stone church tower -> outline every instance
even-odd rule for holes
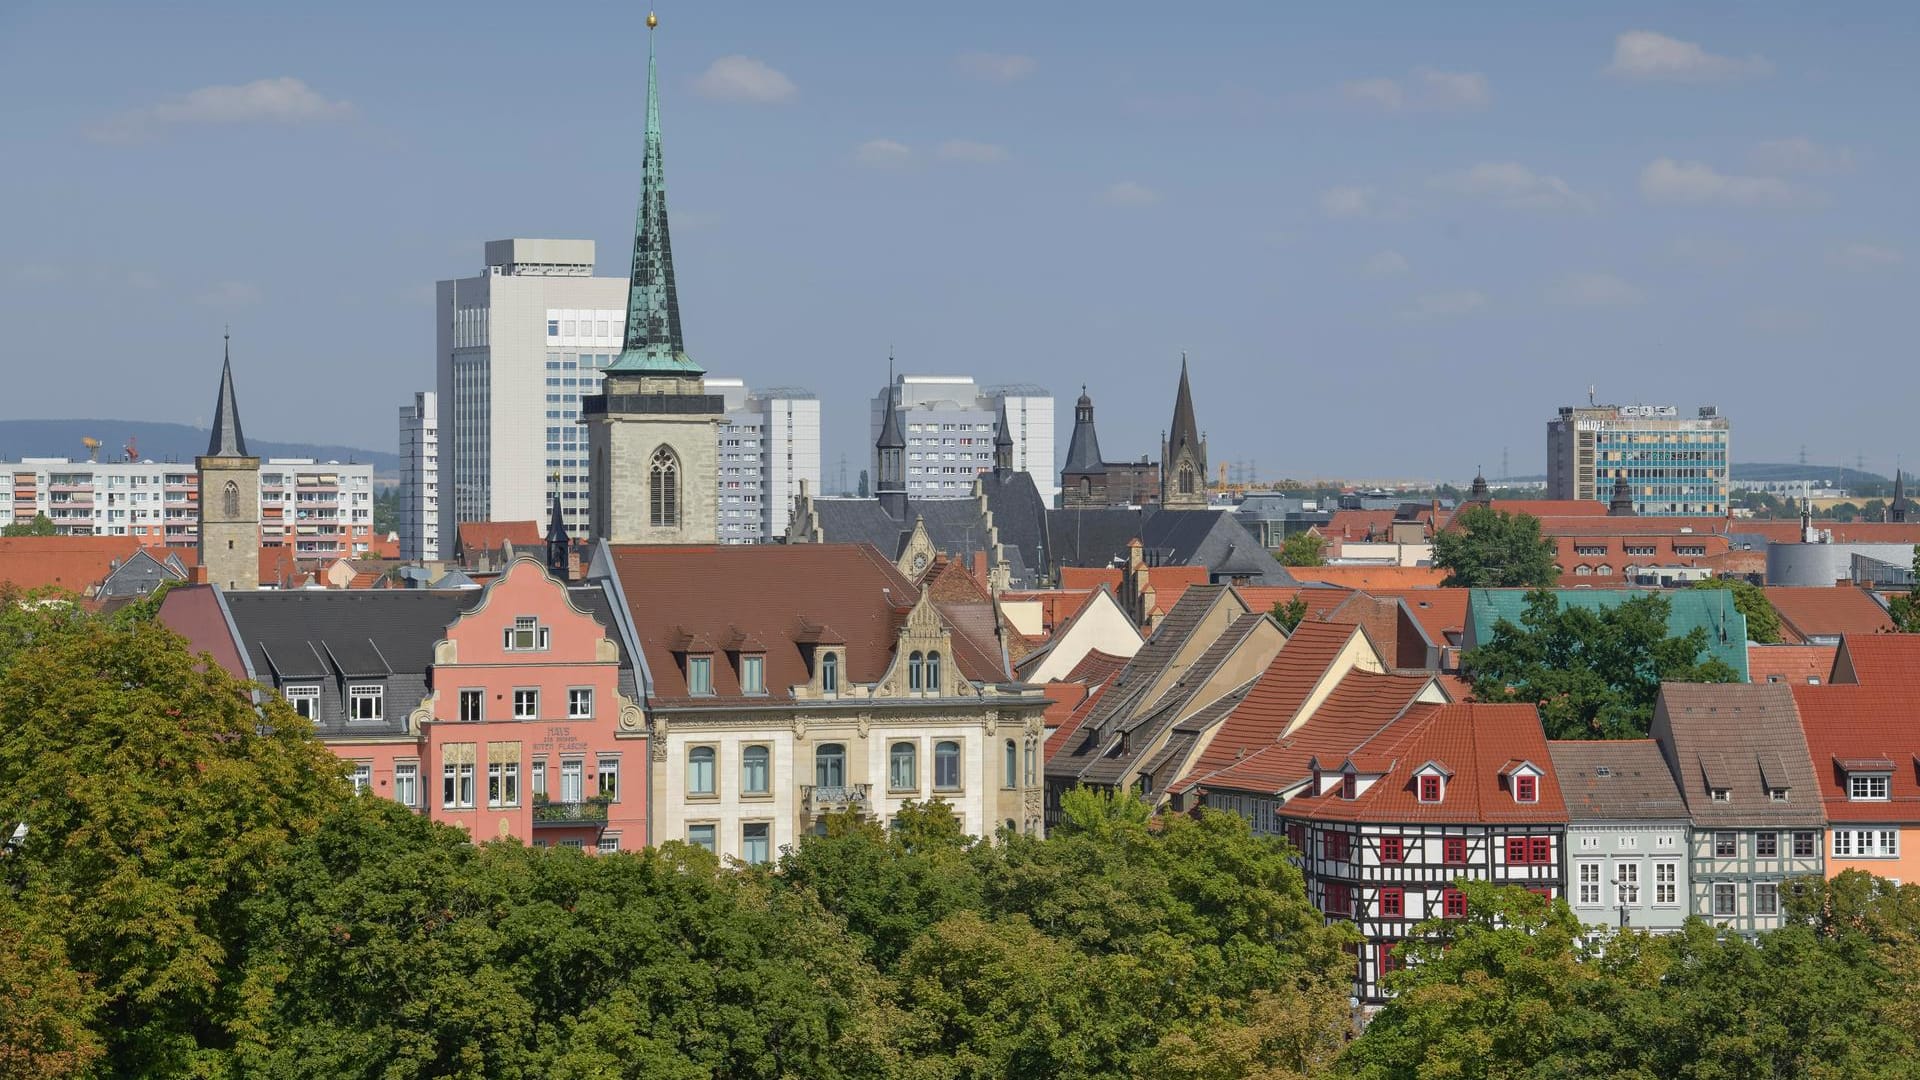
[[[723,397],[705,392],[703,369],[685,354],[670,245],[659,119],[659,90],[651,34],[658,21],[651,14],[643,183],[636,225],[623,352],[605,371],[600,394],[583,401],[582,413],[588,427],[591,538],[615,543],[710,544],[717,542],[716,429],[725,410]]]
[[[199,562],[211,584],[227,590],[250,590],[259,588],[260,521],[259,458],[247,453],[232,380],[229,337],[207,455],[196,458],[199,488],[198,519]]]
[[[1197,430],[1189,382],[1186,358],[1184,353],[1172,425],[1169,435],[1163,439],[1161,458],[1161,504],[1166,509],[1205,509],[1208,505],[1206,443]]]

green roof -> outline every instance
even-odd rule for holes
[[[1749,678],[1746,617],[1735,608],[1733,591],[1722,589],[1646,590],[1613,589],[1552,589],[1563,610],[1573,606],[1593,611],[1606,610],[1636,598],[1659,594],[1668,600],[1670,610],[1668,622],[1670,636],[1684,636],[1697,626],[1705,629],[1708,641],[1707,654],[1734,669],[1743,683]],[[1466,648],[1489,642],[1496,625],[1503,619],[1520,626],[1531,590],[1475,588],[1470,592]]]

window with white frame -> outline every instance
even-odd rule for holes
[[[384,686],[377,684],[350,684],[348,691],[348,719],[356,721],[379,721],[383,719]]]
[[[593,690],[589,688],[571,688],[568,692],[568,718],[573,719],[591,719],[593,715]]]
[[[742,861],[750,865],[758,865],[766,863],[770,860],[770,841],[771,827],[769,822],[748,822],[742,824],[742,838],[741,855]]]
[[[559,802],[571,804],[584,802],[583,761],[578,758],[564,758],[561,764],[561,788]]]
[[[513,625],[503,631],[503,648],[509,651],[539,651],[549,648],[549,628],[539,625],[537,618],[530,616],[515,617]]]
[[[1898,830],[1890,828],[1882,829],[1835,829],[1831,835],[1832,854],[1838,858],[1898,858]]]
[[[531,720],[538,719],[539,709],[539,693],[537,689],[516,689],[512,692],[513,716],[515,720]]]
[[[1853,801],[1885,801],[1889,800],[1890,777],[1886,775],[1853,774],[1848,777],[1848,798]]]
[[[1615,900],[1616,904],[1635,906],[1639,905],[1640,869],[1638,862],[1624,861],[1614,863],[1614,874]]]
[[[693,796],[711,796],[717,793],[715,782],[717,754],[716,748],[712,746],[696,746],[689,749],[687,761],[686,792]]]
[[[474,805],[475,780],[474,771],[475,767],[472,762],[459,762],[448,760],[443,765],[443,807],[450,809],[471,809]]]
[[[318,720],[318,711],[319,687],[314,685],[285,686],[283,693],[286,699],[297,714],[309,720]]]
[[[480,689],[461,689],[459,693],[459,718],[461,722],[474,723],[484,721],[484,709],[485,691]]]
[[[740,680],[742,693],[751,695],[764,693],[764,656],[748,655],[740,659]]]
[[[394,769],[393,794],[394,801],[404,806],[413,807],[418,806],[418,762],[398,762]]]
[[[687,680],[689,695],[704,696],[713,694],[711,675],[712,659],[708,656],[692,656],[687,658]]]
[[[1733,916],[1737,913],[1736,892],[1736,884],[1731,882],[1717,882],[1712,885],[1712,914],[1717,917]]]
[[[1585,861],[1577,863],[1577,902],[1579,906],[1590,907],[1598,906],[1602,899],[1602,865],[1598,862]]]
[[[620,795],[620,757],[612,755],[602,755],[597,758],[597,780],[598,794],[611,802],[618,802]]]
[[[546,762],[544,757],[534,757],[530,763],[530,782],[532,793],[539,798],[544,798],[548,795]]]
[[[1654,863],[1656,892],[1655,897],[1655,905],[1677,905],[1677,888],[1678,864],[1672,861],[1663,861]]]
[[[1598,850],[1601,846],[1601,838],[1597,836],[1589,836],[1580,837],[1580,846],[1582,850]]]
[[[603,833],[597,843],[597,852],[604,854],[613,853],[619,851],[620,843],[619,833]]]
[[[351,779],[351,784],[356,795],[365,794],[371,789],[372,769],[371,762],[355,762]]]
[[[494,808],[515,806],[519,805],[519,764],[515,762],[490,762],[488,766],[488,807]]]

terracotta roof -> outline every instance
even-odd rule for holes
[[[1920,634],[1891,634],[1887,635],[1849,635],[1844,637],[1838,649],[1841,656],[1836,662],[1836,677],[1845,674],[1847,681],[1868,685],[1920,687]]]
[[[1323,621],[1351,595],[1352,590],[1340,587],[1262,586],[1247,585],[1235,587],[1251,611],[1270,612],[1277,603],[1290,603],[1297,595],[1305,598],[1307,605],[1305,620]]]
[[[810,681],[809,643],[845,644],[843,678],[852,684],[877,682],[892,663],[898,632],[920,593],[892,564],[869,545],[800,544],[796,545],[628,545],[611,547],[612,565],[630,607],[632,621],[652,678],[652,697],[663,700],[709,702],[742,698],[734,664],[717,656],[711,670],[714,696],[689,700],[682,659],[673,652],[672,641],[681,634],[722,642],[738,631],[766,644],[764,679],[767,695],[746,700],[791,700],[791,687]],[[952,637],[957,670],[972,681],[1005,681],[998,655],[989,655],[984,645],[956,627]]]
[[[1557,517],[1606,517],[1608,512],[1608,503],[1600,500],[1580,499],[1559,500],[1553,499],[1494,499],[1489,503],[1492,509],[1510,513],[1525,514],[1540,518]]]
[[[1838,649],[1836,645],[1768,645],[1750,644],[1748,649],[1749,663],[1749,681],[1755,683],[1781,683],[1804,684],[1829,681]]]
[[[1705,684],[1663,683],[1652,730],[1678,775],[1678,783],[1694,823],[1702,825],[1818,825],[1824,821],[1818,799],[1807,797],[1818,790],[1795,704],[1794,689],[1785,684]],[[1768,787],[1787,787],[1786,802],[1771,801]],[[1731,801],[1715,802],[1709,788],[1728,788]]]
[[[50,537],[0,537],[0,586],[12,586],[24,591],[51,586],[82,595],[100,584],[117,565],[141,550],[139,540],[129,537],[95,536],[54,536]]]
[[[1470,597],[1470,589],[1386,589],[1375,587],[1367,590],[1371,595],[1397,598],[1404,602],[1409,612],[1436,645],[1450,644],[1449,631],[1456,637],[1464,633]]]
[[[1906,691],[1877,685],[1796,685],[1792,690],[1827,818],[1837,821],[1920,823],[1920,725],[1915,725],[1915,701]],[[1847,768],[1890,774],[1888,801],[1854,802],[1847,797]]]
[[[1096,648],[1088,651],[1076,665],[1063,681],[1090,684],[1106,683],[1118,676],[1128,663],[1128,658],[1108,654]]]
[[[1078,704],[1073,706],[1068,715],[1060,721],[1053,733],[1048,736],[1044,748],[1045,760],[1050,764],[1061,750],[1069,744],[1075,734],[1096,709],[1111,684],[1110,680],[1094,686]],[[1054,715],[1050,705],[1047,723],[1052,724]]]
[[[1189,774],[1188,785],[1208,790],[1230,789],[1276,794],[1311,777],[1311,763],[1317,759],[1333,768],[1355,756],[1355,749],[1411,709],[1431,682],[1427,677],[1377,673],[1356,669],[1347,671],[1327,697],[1299,729],[1283,740],[1239,749],[1231,763],[1202,776],[1197,768]],[[1230,734],[1225,728],[1214,740],[1215,747]],[[1379,763],[1381,770],[1390,767],[1390,760]]]
[[[1315,531],[1324,537],[1358,541],[1371,538],[1383,541],[1390,540],[1397,511],[1390,509],[1378,510],[1340,509],[1332,512],[1328,525],[1316,527]]]
[[[473,553],[498,551],[505,543],[511,543],[517,551],[536,551],[544,546],[544,539],[540,524],[536,521],[461,522],[458,527],[458,551],[470,557]]]
[[[1209,774],[1235,763],[1247,752],[1276,744],[1312,693],[1328,676],[1330,667],[1360,629],[1352,624],[1302,621],[1184,777],[1168,787],[1170,791],[1184,790]]]
[[[1920,544],[1920,522],[1891,523],[1883,522],[1857,522],[1849,523],[1815,520],[1816,529],[1831,533],[1834,543],[1885,543]],[[1771,543],[1799,543],[1802,539],[1801,525],[1797,519],[1747,519],[1735,522],[1730,531],[1765,536]]]
[[[1287,802],[1288,812],[1324,819],[1386,822],[1565,823],[1567,812],[1536,708],[1527,704],[1456,703],[1445,705],[1418,705],[1354,750],[1374,760],[1391,760],[1391,767],[1353,800],[1341,799],[1337,784],[1322,796],[1302,795]],[[1502,772],[1516,758],[1541,770],[1535,803],[1517,803]],[[1439,803],[1420,803],[1413,774],[1431,761],[1451,774]]]
[[[1725,536],[1695,534],[1679,535],[1594,535],[1570,533],[1550,537],[1556,547],[1555,563],[1561,568],[1560,582],[1561,586],[1614,587],[1630,583],[1625,571],[1628,566],[1640,568],[1705,566],[1707,558],[1726,554],[1731,546]],[[1678,547],[1703,549],[1700,555],[1679,553]],[[1590,572],[1584,574],[1579,571],[1583,566]]]
[[[1003,603],[1033,602],[1040,605],[1042,630],[1048,634],[1069,621],[1089,604],[1098,590],[1062,589],[1048,590],[1008,590],[999,595]]]
[[[1549,537],[1566,536],[1593,537],[1619,535],[1697,537],[1746,532],[1745,523],[1722,517],[1600,516],[1548,516],[1540,518],[1542,534]]]
[[[1289,572],[1301,582],[1320,582],[1361,590],[1370,590],[1374,588],[1437,588],[1448,575],[1447,571],[1430,567],[1348,565],[1327,565],[1315,567],[1290,567]]]
[[[1572,821],[1686,819],[1686,805],[1657,743],[1650,739],[1632,740],[1552,741],[1548,743],[1554,769]]]
[[[1891,631],[1893,627],[1887,612],[1869,592],[1852,586],[1808,587],[1767,586],[1765,596],[1781,618],[1783,630],[1794,639],[1802,641],[1851,635],[1867,636]]]

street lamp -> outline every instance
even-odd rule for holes
[[[1627,881],[1620,877],[1615,877],[1611,883],[1615,889],[1616,897],[1616,906],[1619,912],[1619,928],[1623,930],[1628,927],[1630,919],[1629,911],[1630,905],[1628,890],[1637,887],[1637,883]]]

